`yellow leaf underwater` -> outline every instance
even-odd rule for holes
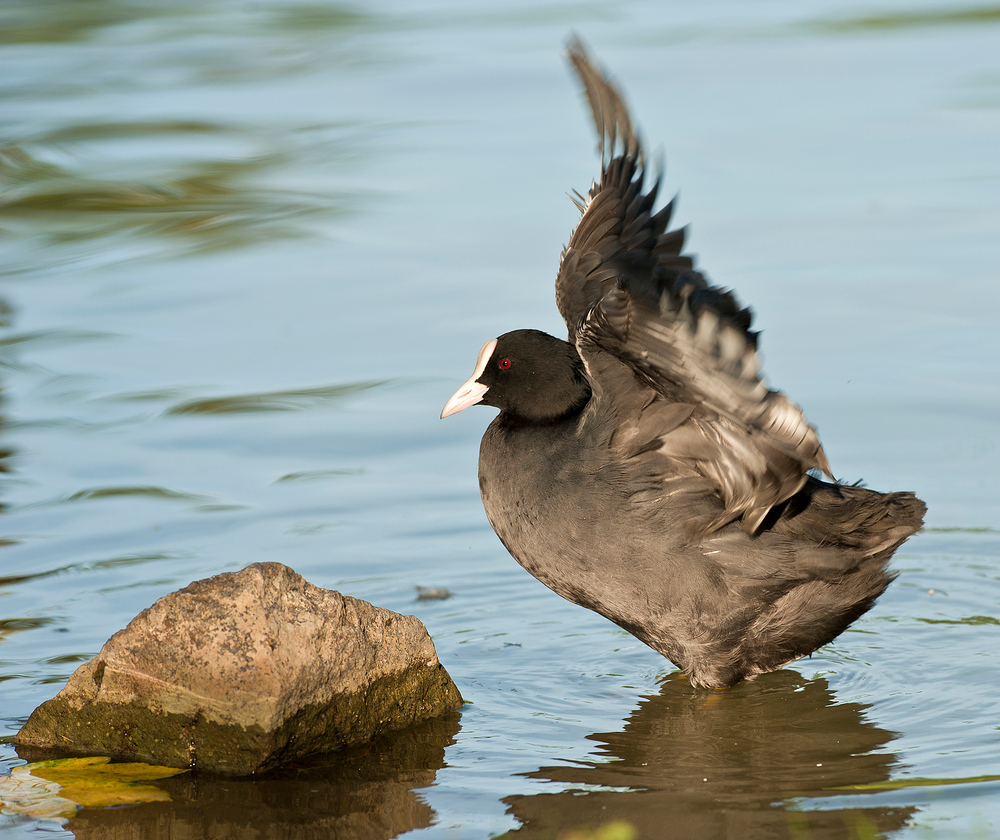
[[[64,818],[73,815],[78,807],[103,807],[171,800],[168,792],[144,782],[167,778],[188,771],[140,763],[111,763],[108,757],[88,757],[42,761],[14,768],[10,777],[0,779],[0,802],[7,813],[20,813],[42,819]]]

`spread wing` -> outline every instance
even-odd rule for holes
[[[585,199],[577,194],[575,202],[583,214],[561,257],[556,283],[556,303],[568,327],[570,342],[574,341],[577,329],[590,310],[616,282],[619,271],[618,259],[639,256],[665,271],[676,274],[693,269],[693,259],[682,254],[685,236],[684,228],[667,232],[674,202],[653,213],[659,186],[658,177],[648,192],[643,193],[645,166],[641,143],[633,128],[627,107],[617,89],[592,62],[581,43],[575,40],[569,44],[568,56],[582,81],[598,134],[602,165],[600,183],[593,183]]]
[[[658,182],[643,193],[645,165],[641,145],[619,92],[594,64],[579,41],[569,45],[569,57],[583,83],[601,141],[602,176],[579,206],[583,214],[562,256],[556,283],[556,302],[587,368],[598,404],[620,431],[609,439],[642,475],[645,496],[658,484],[664,494],[707,486],[721,498],[722,508],[706,526],[711,531],[741,516],[754,532],[774,506],[801,490],[809,468],[831,473],[816,432],[793,403],[767,387],[760,375],[756,333],[750,330],[751,316],[729,291],[710,286],[683,251],[683,230],[667,232],[671,205],[654,212]]]

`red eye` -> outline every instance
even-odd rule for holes
[[[504,358],[500,360],[499,365],[500,368],[505,370],[511,368],[511,362],[509,358]]]

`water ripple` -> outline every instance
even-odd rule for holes
[[[321,147],[326,160],[342,158],[355,144],[341,127],[327,127],[280,135],[246,126],[175,120],[140,122],[84,123],[13,139],[0,147],[0,219],[7,238],[38,242],[55,251],[45,256],[46,264],[56,265],[68,259],[63,250],[98,240],[170,240],[172,254],[229,249],[268,239],[305,235],[305,219],[339,217],[352,213],[361,199],[349,192],[325,190],[321,193],[266,187],[261,180],[274,171],[300,161],[311,146]],[[31,263],[6,267],[7,274],[38,270],[37,253]],[[213,155],[209,143],[219,147]]]
[[[835,19],[829,18],[810,22],[807,26],[831,32],[884,31],[957,25],[971,25],[976,26],[993,23],[1000,23],[1000,5],[987,5],[959,7],[945,7],[901,10]]]
[[[393,380],[372,380],[337,385],[281,391],[263,392],[187,401],[173,406],[165,412],[170,415],[249,413],[275,411],[291,411],[307,409],[316,405],[338,400],[357,393],[386,385]]]

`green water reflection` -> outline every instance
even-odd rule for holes
[[[855,17],[831,18],[812,21],[806,26],[830,32],[844,32],[892,30],[902,30],[914,28],[962,25],[976,25],[1000,23],[1000,5],[974,5],[953,7],[941,6],[922,9],[910,9],[891,12],[866,14]]]
[[[385,380],[342,384],[312,388],[191,400],[173,406],[167,410],[166,414],[181,415],[248,413],[274,411],[292,411],[338,400],[386,384]]]
[[[353,7],[322,3],[236,2],[217,3],[49,0],[13,0],[0,5],[0,47],[7,47],[7,71],[0,73],[0,101],[9,105],[0,116],[0,235],[11,252],[0,269],[3,274],[29,273],[99,255],[103,261],[234,249],[268,240],[306,235],[321,223],[357,212],[362,196],[327,184],[290,187],[289,180],[308,185],[326,168],[363,155],[369,139],[367,129],[354,125],[278,125],[272,120],[256,120],[261,107],[254,102],[243,119],[216,120],[219,109],[204,103],[222,92],[314,70],[343,50],[345,62],[360,58],[349,44],[352,34],[377,24],[372,16]],[[31,45],[49,60],[22,66],[17,52],[31,57]],[[26,242],[27,254],[10,246]],[[42,102],[48,106],[25,119]]]
[[[304,152],[245,126],[166,121],[162,122],[87,124],[67,127],[8,142],[0,148],[0,223],[7,238],[30,238],[45,247],[104,240],[103,248],[122,247],[123,241],[172,238],[174,253],[229,249],[266,239],[303,235],[306,220],[348,214],[357,202],[351,195],[314,194],[267,187],[266,178]],[[323,150],[332,159],[347,152],[347,140],[338,144],[320,131]],[[225,148],[209,160],[199,156],[217,144]],[[188,157],[177,155],[188,144],[192,148]],[[119,156],[124,148],[128,156],[124,162]],[[20,270],[38,270],[35,263]]]
[[[0,44],[57,44],[88,40],[103,30],[144,22],[172,23],[179,31],[174,34],[204,32],[215,13],[218,28],[229,31],[243,24],[253,31],[265,26],[271,31],[300,33],[351,28],[367,24],[372,18],[355,6],[321,3],[222,2],[213,4],[214,9],[206,9],[206,4],[179,0],[168,2],[144,2],[140,0],[105,0],[101,2],[80,2],[76,0],[45,0],[44,4],[31,0],[8,0],[0,13]]]

